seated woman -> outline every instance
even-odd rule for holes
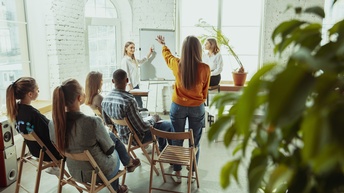
[[[102,73],[94,71],[90,71],[92,72],[89,72],[86,78],[85,97],[85,104],[91,106],[89,107],[93,110],[98,110],[101,114],[102,112],[101,103],[103,99],[104,98],[100,95],[102,84],[103,84]],[[122,164],[127,167],[127,171],[129,172],[133,172],[141,163],[139,159],[134,159],[130,157],[128,153],[123,152],[127,152],[127,151],[123,143],[111,132],[109,132],[110,137],[113,141],[115,145],[116,150],[123,153],[119,155]],[[97,115],[100,116],[106,119],[107,120],[103,120],[107,123],[111,123],[111,121],[106,115],[102,116],[103,115]]]
[[[99,110],[100,114],[102,112],[101,109],[101,103],[103,99],[103,96],[99,93],[101,93],[101,89],[103,84],[103,80],[102,77],[103,77],[102,73],[96,71],[92,71],[90,72],[89,72],[86,78],[85,87],[85,104],[91,107],[92,110]]]
[[[123,152],[118,152],[115,150],[115,146],[102,122],[101,118],[94,116],[88,116],[80,112],[80,105],[84,103],[85,99],[85,94],[82,87],[76,79],[68,79],[62,83],[62,85],[54,89],[53,96],[53,110],[52,114],[55,131],[55,140],[57,146],[61,152],[78,153],[88,149],[100,168],[108,179],[112,178],[118,173],[120,164],[119,157]],[[67,159],[67,166],[71,174],[76,180],[87,183],[91,181],[92,171],[92,167],[88,162],[78,161]],[[129,191],[126,185],[119,185],[118,179],[111,183],[112,187],[119,193],[125,193]]]
[[[34,131],[47,147],[55,157],[57,159],[61,159],[60,155],[53,145],[49,137],[49,130],[48,128],[49,120],[35,108],[31,106],[31,102],[35,100],[38,96],[39,90],[38,86],[34,78],[28,77],[21,77],[14,82],[8,86],[6,93],[6,99],[7,115],[10,123],[14,123],[17,131],[24,134],[28,134]],[[37,142],[33,141],[25,141],[28,147],[31,154],[36,157],[39,157],[41,147]],[[47,173],[58,175],[59,171],[57,166],[46,170]],[[52,161],[50,157],[46,154],[44,154],[43,161]]]

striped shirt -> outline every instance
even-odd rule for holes
[[[133,95],[126,91],[115,89],[113,89],[103,100],[101,104],[102,106],[102,110],[110,117],[114,119],[123,119],[127,117],[134,129],[136,133],[141,140],[141,142],[146,133],[150,133],[149,130],[151,125],[154,125],[155,121],[152,119],[145,121],[141,117],[139,112],[137,103]],[[120,139],[123,143],[128,144],[130,131],[128,127],[124,126],[116,125],[116,128]]]

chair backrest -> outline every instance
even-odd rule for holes
[[[134,138],[136,141],[139,140],[139,139],[135,131],[136,131],[131,124],[128,118],[126,117],[123,119],[115,119],[111,118],[111,121],[115,124],[123,126],[127,126],[129,129],[131,133],[134,137]]]
[[[25,134],[21,133],[21,134],[25,140],[32,141],[36,141],[42,149],[44,153],[46,153],[50,158],[56,165],[57,166],[59,166],[59,162],[47,147],[37,134],[33,131],[31,133],[27,134]]]
[[[162,138],[168,139],[175,140],[189,139],[189,146],[193,146],[194,144],[193,132],[192,129],[188,129],[190,130],[186,132],[168,132],[159,130],[155,128],[150,128],[152,135],[155,136]]]
[[[102,118],[103,122],[114,134],[118,136],[118,134],[113,122],[112,121],[111,119],[104,117],[104,116],[105,116],[109,117],[105,114],[103,117],[103,115],[101,111],[97,108],[98,109],[92,109],[95,114],[101,118]]]
[[[90,184],[82,182],[77,183],[81,183],[84,187],[79,186],[75,181],[74,178],[70,178],[64,179],[60,175],[60,183],[58,192],[62,192],[62,186],[67,183],[75,187],[79,190],[83,190],[89,192],[97,192],[103,188],[107,187],[108,188],[110,192],[115,192],[115,191],[111,185],[111,183],[126,173],[126,169],[122,169],[124,170],[118,172],[118,174],[114,177],[112,179],[108,180],[98,165],[94,158],[88,150],[86,150],[80,153],[66,153],[68,152],[61,153],[65,158],[80,161],[86,161],[90,163],[93,168],[92,177]],[[97,176],[101,179],[102,183],[97,183],[96,180]],[[65,161],[64,160],[61,164],[61,168],[64,168]]]

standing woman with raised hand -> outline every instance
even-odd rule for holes
[[[82,87],[76,79],[68,79],[62,83],[62,85],[55,88],[53,94],[53,104],[52,113],[55,136],[50,136],[54,141],[61,152],[80,153],[85,150],[89,150],[105,176],[109,179],[113,178],[118,173],[120,164],[118,152],[115,150],[115,146],[108,133],[100,117],[92,116],[87,116],[80,111],[80,106],[85,102],[85,94]],[[67,166],[71,174],[75,179],[86,183],[91,182],[92,174],[92,166],[87,162],[67,159]],[[112,187],[119,193],[124,193],[129,191],[126,185],[119,186],[118,179],[111,183]]]
[[[128,81],[129,90],[135,89],[139,89],[140,78],[139,75],[139,67],[138,69],[139,64],[142,64],[147,61],[147,59],[151,56],[153,52],[153,48],[150,48],[149,52],[145,58],[141,59],[136,59],[135,54],[134,56],[135,49],[135,45],[133,42],[129,41],[125,43],[124,50],[124,56],[121,63],[121,68],[125,71],[126,71],[128,76],[129,82]],[[143,104],[141,96],[134,96],[138,104],[138,107],[141,108],[143,107]]]
[[[217,42],[215,38],[207,38],[206,42],[205,43],[205,50],[208,50],[208,52],[203,54],[202,58],[204,63],[208,64],[210,67],[211,72],[210,85],[208,86],[212,86],[219,85],[219,84],[221,80],[221,73],[223,69],[223,62],[222,55],[218,52],[220,52]]]
[[[17,131],[24,134],[28,134],[34,131],[37,135],[44,143],[51,152],[55,156],[56,160],[62,158],[56,149],[51,142],[49,135],[49,130],[48,126],[50,120],[48,119],[35,108],[30,103],[38,98],[39,88],[35,79],[31,77],[21,77],[11,84],[8,87],[6,91],[6,99],[7,115],[10,123],[14,123]],[[33,141],[26,141],[29,150],[32,155],[38,158],[39,156],[41,147],[37,142]],[[59,174],[58,166],[53,168],[49,168],[46,172],[52,174]],[[52,161],[50,157],[46,154],[44,154],[44,161]]]
[[[205,124],[205,112],[204,103],[206,99],[209,85],[210,75],[210,67],[202,62],[202,49],[201,44],[195,36],[189,36],[185,38],[182,47],[181,57],[179,58],[173,56],[167,46],[165,46],[165,38],[162,36],[157,36],[156,40],[163,46],[162,50],[162,54],[169,68],[172,70],[175,77],[175,82],[170,111],[170,118],[176,132],[184,132],[186,122],[186,118],[188,118],[188,125],[193,131],[195,145],[198,149],[196,156],[196,161],[198,161],[200,150],[200,141],[203,128]],[[181,183],[180,172],[182,168],[180,165],[174,165],[174,170],[177,177],[172,176],[172,179],[177,183]],[[181,141],[174,141],[172,144],[182,146],[184,141],[180,140]]]

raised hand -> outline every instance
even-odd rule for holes
[[[158,35],[156,39],[161,45],[165,45],[165,40],[164,36],[160,35]]]

